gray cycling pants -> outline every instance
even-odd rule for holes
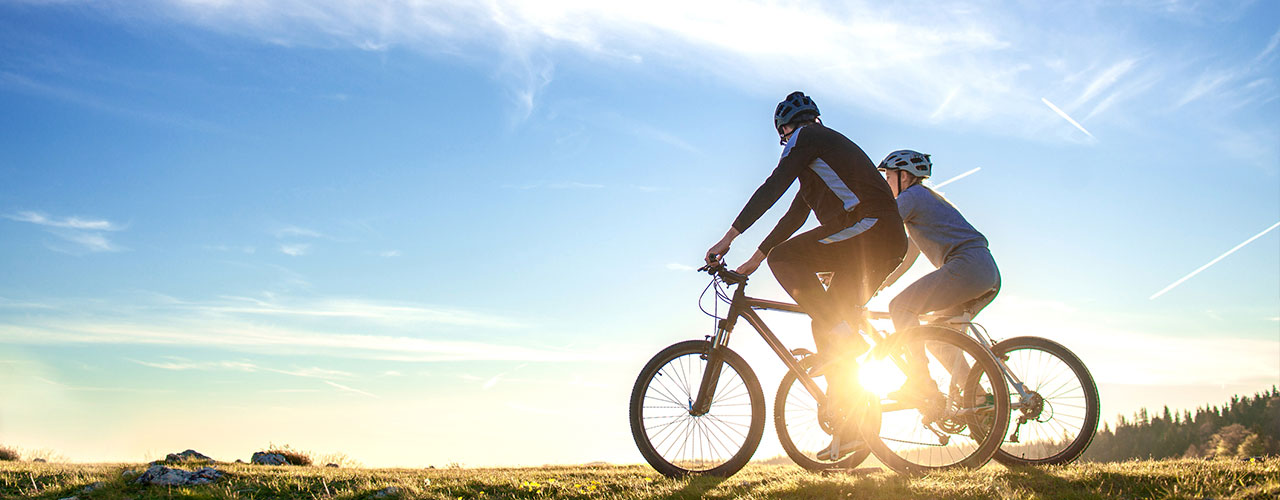
[[[1000,285],[999,271],[991,254],[985,247],[976,247],[960,251],[952,257],[940,268],[924,276],[906,288],[890,302],[889,311],[896,331],[901,332],[910,327],[919,325],[918,315],[934,312],[949,315],[959,315],[967,309],[977,313],[994,299],[995,294],[984,298],[981,303],[970,303],[993,289],[998,290]]]

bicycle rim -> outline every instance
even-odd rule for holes
[[[1096,386],[1086,367],[1075,355],[1061,345],[1046,339],[1031,337],[1019,337],[1001,342],[992,348],[996,354],[1006,356],[1006,365],[1023,383],[1033,397],[1024,403],[1016,392],[1011,390],[1011,415],[1009,434],[994,458],[1003,463],[1044,465],[1067,463],[1077,458],[1088,446],[1096,431],[1099,414],[1099,404]],[[1009,441],[1015,431],[1019,434],[1017,443]]]
[[[726,348],[722,349],[723,363],[709,413],[694,416],[691,410],[708,363],[704,358],[710,343],[702,341],[688,341],[671,346],[654,357],[642,371],[633,390],[631,404],[631,421],[633,436],[642,454],[654,468],[665,475],[676,477],[690,474],[731,475],[745,465],[757,446],[763,432],[764,408],[762,391],[754,374],[742,358]]]

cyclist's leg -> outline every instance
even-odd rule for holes
[[[862,306],[875,289],[901,260],[906,246],[905,232],[896,220],[866,218],[849,228],[834,228],[825,226],[797,235],[774,248],[769,255],[770,267],[781,285],[813,320],[813,332],[819,351],[832,347],[831,331],[847,318],[845,313],[851,306]],[[824,290],[816,272],[833,271],[831,286]]]
[[[896,331],[904,331],[908,328],[919,325],[919,315],[934,311],[942,311],[966,307],[975,298],[983,295],[999,283],[999,276],[989,252],[982,249],[963,252],[950,260],[940,268],[919,279],[891,301],[889,309]],[[958,353],[935,352],[936,359],[948,365],[944,367],[953,375],[953,381],[963,381],[969,367]],[[931,381],[919,379],[919,375],[927,373],[928,367],[922,362],[925,358],[922,346],[915,346],[908,359],[912,364],[909,385],[934,385]],[[956,314],[963,312],[957,309]]]
[[[872,292],[901,261],[906,247],[906,238],[899,221],[886,219],[878,223],[864,222],[862,231],[849,231],[845,228],[819,228],[796,236],[775,248],[770,254],[770,266],[782,286],[813,319],[813,332],[819,353],[831,359],[847,358],[831,335],[832,329],[845,320],[844,311],[851,306],[864,304]],[[861,407],[852,387],[856,386],[856,361],[845,359],[830,364],[827,371],[829,403],[842,413],[851,415],[847,420],[850,426],[837,434],[853,440],[857,433],[849,432],[861,419],[850,411]],[[834,272],[830,287],[824,290],[815,273],[822,271]],[[865,350],[865,342],[850,325],[849,340]]]

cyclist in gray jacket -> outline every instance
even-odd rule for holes
[[[899,150],[890,154],[879,164],[896,198],[898,209],[909,236],[908,250],[901,265],[885,279],[883,287],[890,286],[905,273],[922,252],[937,269],[911,284],[890,302],[889,311],[897,333],[919,324],[919,315],[932,312],[952,316],[968,311],[975,314],[993,300],[1000,287],[1000,276],[986,238],[972,226],[948,200],[921,182],[931,175],[932,165],[928,155],[910,150]]]

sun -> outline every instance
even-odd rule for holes
[[[883,398],[889,393],[902,387],[906,380],[905,374],[892,362],[891,358],[873,359],[868,357],[859,368],[859,380],[862,387],[868,391]]]

